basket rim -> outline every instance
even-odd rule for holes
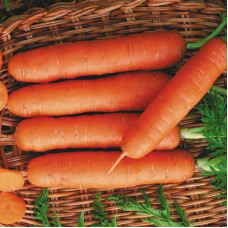
[[[161,0],[150,1],[140,0],[131,1],[119,0],[118,2],[114,1],[113,5],[109,6],[105,5],[97,6],[95,1],[91,6],[81,4],[74,8],[70,9],[71,4],[67,4],[64,9],[64,4],[54,4],[47,9],[39,8],[30,9],[22,15],[12,17],[0,25],[0,45],[2,49],[4,57],[4,63],[1,75],[1,79],[10,91],[19,85],[14,85],[8,73],[6,65],[12,53],[22,50],[31,43],[38,43],[44,45],[61,41],[62,37],[57,37],[47,41],[40,39],[41,35],[46,36],[46,34],[41,34],[42,28],[45,32],[49,28],[58,31],[59,27],[70,22],[79,33],[66,33],[70,37],[77,37],[82,34],[82,39],[86,39],[86,34],[84,37],[81,23],[85,21],[93,21],[92,27],[97,20],[101,20],[101,26],[105,32],[92,33],[92,29],[88,32],[91,37],[95,37],[99,39],[107,36],[120,35],[119,33],[109,29],[110,18],[116,18],[117,23],[122,22],[123,18],[129,22],[125,23],[121,32],[124,36],[128,31],[124,27],[125,25],[132,28],[132,33],[136,33],[134,29],[147,23],[150,28],[155,25],[157,30],[163,26],[156,22],[156,18],[161,17],[166,21],[169,16],[172,17],[172,11],[175,7],[177,15],[182,19],[174,19],[168,25],[177,26],[180,20],[186,22],[191,21],[193,26],[189,28],[179,27],[186,40],[195,40],[207,33],[217,25],[219,21],[219,16],[214,12],[226,12],[226,8],[215,4],[192,1],[184,2],[181,0],[167,0],[168,4],[164,5]],[[211,179],[203,177],[199,175],[199,171],[196,167],[194,177],[191,179],[179,185],[173,185],[169,184],[165,185],[165,193],[172,205],[172,200],[176,197],[187,212],[187,216],[192,220],[197,220],[196,225],[203,226],[210,224],[224,224],[226,217],[226,207],[220,205],[223,201],[216,197],[219,191],[214,191],[209,184]],[[76,225],[71,216],[77,216],[80,211],[86,210],[86,225],[95,223],[91,218],[91,201],[95,194],[95,190],[61,189],[50,189],[51,205],[48,215],[50,219],[52,210],[57,209],[62,217],[66,216],[65,225]],[[14,226],[39,225],[32,216],[33,203],[35,198],[39,193],[41,189],[30,185],[27,182],[23,189],[16,191],[17,194],[25,198],[27,205],[27,213],[23,220]],[[14,148],[8,152],[2,151],[3,145],[0,145],[1,151],[5,155],[0,157],[7,160],[2,163],[10,168],[23,170],[22,172],[26,180],[25,165],[31,157],[31,155]],[[129,213],[121,213],[114,204],[105,203],[106,208],[111,218],[116,212],[119,224],[125,226],[132,225],[147,226],[139,220],[142,217]],[[157,185],[146,185],[127,189],[117,189],[110,191],[102,191],[102,199],[114,192],[120,192],[135,197],[139,200],[142,200],[139,190],[142,186],[151,195],[153,203],[155,199],[154,195]],[[11,115],[6,108],[1,113],[0,124],[8,129],[1,129],[1,138],[13,131],[18,120]],[[197,142],[193,143],[184,140],[183,147],[190,147],[192,153],[198,156],[204,147]],[[197,113],[195,117],[186,116],[183,126],[199,126],[198,117]],[[225,76],[224,76],[217,81],[218,85],[224,86]],[[193,16],[185,12],[184,8],[188,8],[193,11]],[[143,18],[144,24],[135,24]],[[190,29],[196,32],[191,36]],[[154,13],[147,12],[155,9]],[[74,205],[67,205],[68,201]],[[195,25],[199,26],[195,29]],[[172,70],[175,72],[177,68]],[[199,14],[199,19],[196,18]],[[34,34],[37,35],[34,39]],[[19,44],[14,42],[19,41]]]

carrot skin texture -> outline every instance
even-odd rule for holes
[[[42,187],[65,187],[83,189],[95,188],[98,189],[111,189],[132,187],[144,184],[167,183],[179,183],[192,177],[194,170],[194,160],[192,156],[189,152],[182,150],[177,150],[173,151],[154,151],[142,158],[138,159],[133,159],[125,157],[111,174],[107,175],[108,170],[121,153],[117,152],[82,152],[64,153],[50,154],[34,158],[28,163],[28,179],[31,184]]]
[[[22,198],[11,192],[1,192],[0,195],[0,223],[5,224],[12,224],[22,219],[25,214],[26,210],[26,206],[24,201],[23,198]]]
[[[124,133],[134,122],[138,118],[140,114],[136,113],[112,113],[108,114],[83,115],[74,117],[61,117],[57,118],[49,117],[39,117],[22,120],[17,126],[15,134],[15,141],[19,148],[25,151],[34,151],[39,152],[56,149],[79,148],[98,148],[119,147]],[[170,132],[158,146],[156,149],[161,150],[168,150],[176,148],[180,142],[180,137],[179,128],[177,127],[172,131]]]
[[[154,70],[167,68],[175,64],[184,56],[186,49],[185,41],[178,31],[163,31],[161,32],[152,32],[139,34],[135,34],[114,38],[100,40],[84,41],[59,45],[50,46],[32,50],[22,53],[17,54],[10,59],[9,64],[9,72],[16,80],[24,82],[43,83],[63,79],[72,79],[80,76],[97,75],[127,71],[142,70]]]
[[[152,101],[143,113],[125,133],[122,140],[121,145],[122,151],[129,157],[134,158],[138,158],[142,157],[151,151],[155,149],[168,132],[173,129],[190,110],[192,108],[197,104],[210,88],[215,81],[226,69],[227,59],[226,44],[221,38],[214,38],[206,43],[180,70],[159,93]]]
[[[7,192],[9,192],[23,188],[24,182],[23,176],[21,172],[16,170],[11,170],[0,168],[0,191]]]
[[[8,92],[4,84],[0,81],[0,111],[6,106],[8,99]]]
[[[55,116],[68,115],[86,112],[104,112],[127,111],[137,111],[144,110],[145,108],[156,95],[169,81],[169,77],[165,74],[161,72],[131,72],[127,73],[123,73],[113,76],[91,80],[72,80],[60,82],[27,86],[13,92],[9,95],[9,99],[7,105],[10,111],[16,115],[23,117],[46,116]]]

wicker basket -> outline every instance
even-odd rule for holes
[[[8,60],[15,53],[47,45],[80,40],[97,39],[153,30],[175,29],[179,30],[187,42],[195,42],[206,36],[215,29],[221,20],[219,13],[224,13],[226,8],[222,1],[215,1],[219,4],[207,3],[200,1],[165,0],[154,0],[148,1],[142,0],[126,1],[128,0],[108,1],[83,0],[78,2],[56,3],[47,10],[42,8],[31,8],[21,15],[11,17],[0,25],[0,45],[4,58],[4,63],[0,77],[10,92],[24,85],[13,80],[7,69]],[[165,194],[171,204],[171,211],[173,211],[173,202],[176,198],[185,211],[189,220],[196,226],[226,226],[226,207],[221,204],[225,201],[216,197],[220,192],[213,189],[210,184],[211,178],[206,178],[201,175],[200,171],[196,169],[193,178],[183,183],[164,185]],[[92,206],[96,190],[92,189],[88,190],[68,189],[50,189],[50,205],[48,216],[52,215],[52,210],[57,210],[63,226],[76,226],[76,220],[81,211],[86,211],[85,215],[86,227],[96,223],[92,215]],[[14,116],[5,108],[0,115],[0,122],[1,126],[0,133],[0,166],[7,168],[22,170],[26,180],[26,165],[31,158],[41,154],[24,152],[15,146],[12,135],[19,118]],[[157,185],[146,185],[133,188],[102,191],[101,195],[108,217],[116,216],[118,226],[151,226],[151,224],[143,223],[140,215],[136,215],[132,212],[122,212],[113,202],[104,200],[107,196],[117,193],[122,193],[128,196],[136,197],[138,201],[142,201],[141,189],[151,196],[151,201],[154,208],[159,206],[156,200]],[[27,226],[42,225],[33,218],[33,203],[42,189],[31,185],[27,182],[22,190],[16,192],[25,199],[27,207],[26,214],[20,222],[13,224],[13,226]],[[181,142],[180,148],[186,148],[196,157],[207,152],[205,142],[201,140],[186,140]],[[193,115],[188,114],[180,124],[187,127],[201,126],[200,116],[196,111]],[[169,70],[172,74],[192,55],[193,51],[188,51],[184,60],[178,65]],[[225,72],[216,82],[217,86],[226,87],[226,75]]]

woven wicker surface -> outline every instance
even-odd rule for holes
[[[31,8],[23,14],[11,17],[0,25],[0,45],[4,58],[4,64],[0,76],[1,82],[2,80],[10,92],[24,85],[15,81],[8,73],[7,64],[10,57],[15,53],[47,45],[80,40],[97,39],[154,30],[175,29],[179,30],[187,42],[195,42],[206,36],[215,29],[221,20],[219,13],[224,13],[226,10],[221,1],[216,1],[216,4],[197,1],[168,0],[164,1],[160,0],[147,1],[143,0],[128,1],[124,0],[113,1],[89,1],[85,0],[77,3],[73,2],[56,3],[50,6],[48,10],[41,8]],[[189,220],[194,221],[195,226],[226,226],[226,208],[220,204],[224,201],[216,196],[221,192],[212,189],[210,185],[211,178],[206,178],[200,175],[200,171],[196,168],[193,178],[183,183],[176,185],[164,185],[165,194],[169,200],[173,211],[173,200],[176,198],[185,211]],[[57,210],[63,226],[76,226],[76,220],[81,211],[86,211],[85,218],[87,226],[96,223],[92,215],[92,206],[96,190],[58,189],[50,189],[50,200],[49,217],[53,210]],[[12,136],[19,118],[14,116],[5,108],[0,115],[0,122],[1,126],[0,133],[0,166],[8,168],[23,170],[26,180],[26,165],[31,158],[41,154],[24,152],[16,147]],[[25,226],[40,225],[33,217],[33,202],[42,189],[26,183],[23,189],[16,192],[25,199],[27,205],[26,216],[19,222],[13,226]],[[136,215],[132,212],[121,212],[114,202],[103,200],[109,218],[117,215],[117,225],[122,226],[152,226],[141,221],[142,216]],[[102,199],[115,193],[122,193],[126,195],[135,197],[138,201],[142,200],[140,189],[144,189],[151,197],[152,204],[155,208],[159,206],[156,200],[157,185],[147,185],[132,188],[101,192]],[[187,148],[195,157],[207,153],[206,144],[203,140],[182,140],[180,148]],[[193,108],[194,112],[188,115],[181,121],[180,125],[188,127],[201,126],[200,116]],[[179,68],[194,52],[188,51],[184,60],[179,65],[167,70],[174,74]],[[226,72],[214,83],[222,87],[226,87]]]

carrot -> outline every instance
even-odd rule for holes
[[[121,153],[117,152],[81,152],[49,154],[35,158],[29,161],[27,174],[29,182],[35,186],[46,187],[65,187],[83,189],[95,188],[98,189],[110,189],[131,187],[144,184],[167,183],[178,183],[186,180],[192,177],[194,170],[194,160],[192,156],[189,152],[182,150],[177,150],[173,151],[155,151],[140,159],[133,159],[125,157],[120,163],[118,167],[109,175],[106,175],[110,167]]]
[[[200,100],[203,97],[213,84],[216,79],[226,70],[227,60],[227,47],[225,42],[219,38],[214,38],[209,41],[186,63],[183,66],[179,71],[160,92],[143,113],[125,133],[121,142],[121,146],[123,153],[114,165],[116,165],[121,158],[125,155],[132,158],[140,158],[156,148],[156,147],[161,141],[181,120]],[[109,170],[111,171],[114,167]]]
[[[31,82],[40,83],[53,81],[61,79],[72,79],[80,76],[97,75],[127,71],[140,70],[151,70],[167,68],[175,64],[184,56],[186,49],[185,42],[181,35],[176,31],[163,31],[161,32],[151,32],[139,34],[135,34],[114,38],[100,40],[84,41],[59,45],[55,45],[41,48],[17,54],[10,59],[9,64],[9,72],[16,80],[24,82]]]
[[[144,110],[149,103],[164,86],[168,82],[169,78],[164,73],[158,72],[131,72],[127,73],[122,73],[118,75],[92,80],[83,80],[65,81],[56,83],[33,85],[22,88],[15,91],[9,95],[8,107],[11,112],[22,117],[45,116],[51,116],[66,115],[87,112],[104,112]]]
[[[0,111],[5,107],[8,99],[8,92],[4,84],[0,81]]]
[[[23,187],[24,183],[24,181],[23,176],[21,172],[16,170],[11,170],[0,168],[0,191],[8,192],[12,191],[17,190]]]
[[[0,193],[0,223],[5,224],[11,224],[16,222],[22,219],[25,214],[26,210],[26,206],[24,200],[20,197],[13,193],[7,192],[4,192]]]
[[[15,141],[19,148],[25,151],[45,151],[55,149],[78,148],[97,148],[120,147],[121,140],[124,133],[133,123],[139,116],[141,114],[131,113],[113,113],[109,114],[103,114],[87,115],[72,117],[62,117],[58,118],[48,117],[41,117],[26,119],[20,122],[16,128],[15,137]],[[180,142],[179,128],[177,127],[172,131],[170,132],[158,146],[157,149],[164,150],[174,149]]]

